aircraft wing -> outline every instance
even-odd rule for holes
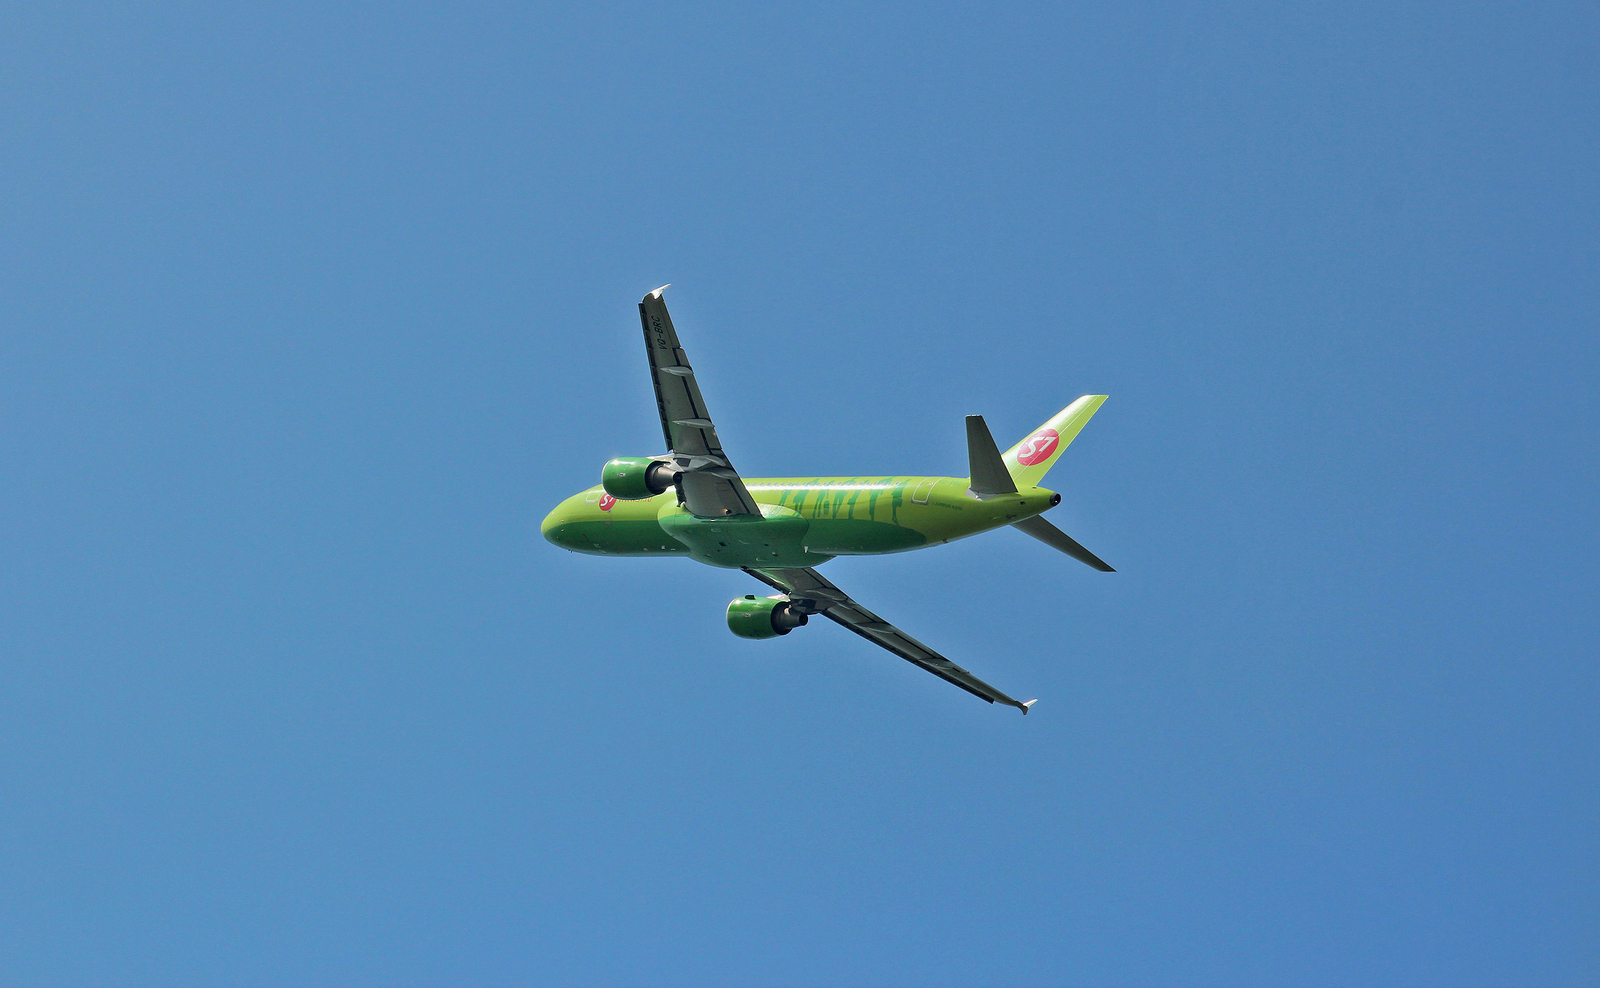
[[[723,452],[691,367],[679,342],[659,288],[641,299],[639,307],[665,441],[680,472],[679,477],[686,509],[693,514],[703,516],[760,515],[759,508]]]
[[[821,614],[857,634],[945,680],[989,702],[999,702],[1017,707],[1025,714],[1035,700],[1020,702],[996,689],[867,610],[813,569],[748,569],[744,571],[787,595],[792,602],[801,603],[807,611]]]

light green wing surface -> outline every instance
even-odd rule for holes
[[[748,515],[760,516],[759,508],[724,453],[687,357],[680,345],[660,288],[641,299],[639,309],[665,441],[679,472],[679,483],[687,510],[695,515],[708,517]]]
[[[1074,401],[1004,454],[1003,459],[1017,487],[1022,488],[1037,486],[1056,461],[1106,399],[1106,395],[1085,395]]]
[[[1026,714],[1035,700],[1019,701],[996,689],[861,606],[814,569],[757,569],[746,568],[745,572],[783,593],[805,613],[820,613],[851,631],[970,693],[992,703],[999,702],[1016,707]]]

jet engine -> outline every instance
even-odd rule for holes
[[[670,462],[654,457],[618,457],[607,462],[602,471],[602,486],[607,493],[616,498],[623,500],[645,499],[661,493],[673,487],[678,468]]]
[[[797,608],[782,596],[761,598],[747,595],[730,602],[727,612],[728,627],[737,636],[752,639],[766,639],[787,634],[795,628],[805,625],[808,620],[807,614]]]

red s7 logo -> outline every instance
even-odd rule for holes
[[[1046,428],[1038,431],[1018,446],[1017,455],[1018,463],[1025,466],[1034,465],[1048,458],[1056,449],[1060,438],[1057,430]]]

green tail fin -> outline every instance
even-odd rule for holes
[[[1062,453],[1106,399],[1106,395],[1084,395],[1058,413],[1005,453],[1002,460],[1018,488],[1037,486]]]

